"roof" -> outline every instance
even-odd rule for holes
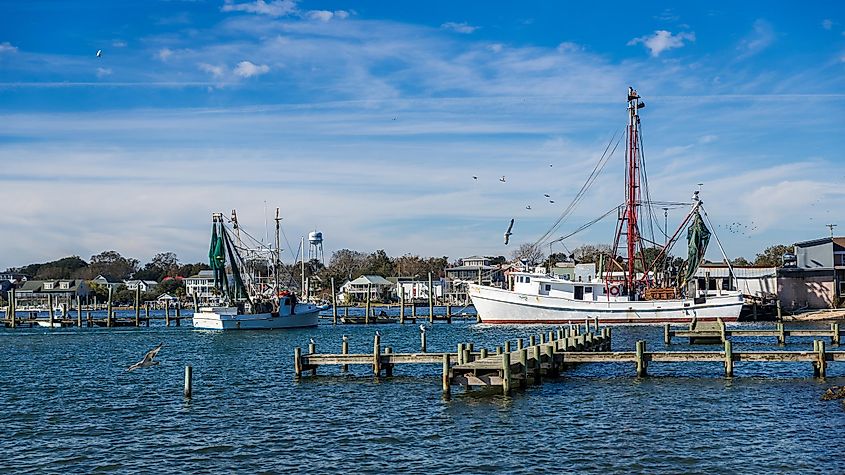
[[[20,291],[37,293],[42,292],[48,292],[46,293],[54,292],[58,293],[75,292],[84,281],[77,279],[59,279],[55,280],[29,280],[23,283],[18,289]],[[51,289],[44,289],[43,287],[45,282],[51,282],[55,286]],[[59,284],[63,282],[69,283],[68,288],[61,288]]]
[[[100,274],[94,279],[92,279],[96,281],[101,280],[105,280],[107,283],[112,284],[121,284],[124,282],[111,276],[107,275]]]
[[[473,270],[471,271],[486,270],[496,270],[501,269],[497,266],[459,266],[455,267],[445,268],[446,272],[450,271]]]
[[[394,284],[380,276],[376,275],[363,275],[347,283],[353,285],[364,285],[368,284],[379,285],[392,285]]]
[[[135,283],[144,283],[145,285],[152,286],[158,285],[158,282],[151,280],[132,279],[130,280],[126,280],[125,282],[126,284]]]
[[[775,277],[777,276],[777,267],[733,266],[734,276],[739,279],[749,279]],[[719,265],[701,265],[697,270],[694,276],[704,278],[708,272],[711,278],[728,278],[730,273],[728,266],[723,264]]]

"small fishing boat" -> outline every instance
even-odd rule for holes
[[[278,329],[313,327],[318,325],[319,306],[305,302],[300,302],[292,291],[280,288],[280,274],[281,266],[279,236],[281,219],[277,207],[275,246],[269,246],[253,238],[239,227],[234,210],[228,226],[222,213],[213,213],[212,218],[212,234],[209,255],[210,265],[214,273],[214,283],[218,298],[218,304],[201,306],[192,318],[193,327],[199,329],[222,330]],[[251,241],[252,247],[244,245],[244,238]]]

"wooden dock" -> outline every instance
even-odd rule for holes
[[[698,326],[686,329],[673,329],[668,323],[664,327],[664,343],[668,345],[672,343],[672,338],[688,338],[691,343],[701,342],[706,343],[723,343],[727,340],[738,337],[772,337],[781,345],[786,343],[787,337],[800,337],[829,338],[830,343],[836,346],[840,345],[842,335],[838,322],[831,323],[829,329],[786,329],[783,323],[777,323],[773,329],[727,329],[723,321],[719,320],[708,326]]]
[[[564,328],[535,337],[531,336],[526,346],[521,338],[513,349],[510,341],[492,351],[485,349],[475,351],[472,344],[460,343],[455,353],[394,353],[390,347],[382,349],[380,336],[375,335],[373,352],[368,354],[348,354],[348,343],[344,340],[340,354],[319,354],[314,344],[309,345],[308,353],[304,355],[298,346],[294,353],[295,378],[300,379],[308,370],[314,376],[322,365],[340,365],[343,372],[347,371],[349,365],[371,365],[373,377],[392,376],[395,365],[408,364],[442,364],[442,389],[445,396],[449,396],[453,385],[463,386],[468,390],[472,388],[501,388],[501,393],[510,394],[513,388],[542,383],[546,379],[558,377],[574,366],[586,363],[627,363],[632,365],[638,377],[647,377],[649,365],[656,363],[695,363],[706,362],[719,363],[723,366],[725,377],[733,377],[735,363],[811,363],[814,377],[825,378],[828,362],[845,362],[845,352],[826,352],[825,340],[813,340],[813,351],[733,351],[732,341],[725,339],[722,351],[647,351],[645,340],[637,341],[633,351],[611,351],[611,328],[604,328],[591,331],[588,324],[582,334],[579,327]]]

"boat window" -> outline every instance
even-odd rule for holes
[[[584,286],[579,285],[575,285],[577,286],[574,286],[574,298],[578,300],[583,300],[584,298]]]
[[[591,286],[587,286],[584,288],[584,292],[587,293],[592,293],[593,289]]]
[[[530,283],[530,277],[525,277],[525,283]]]
[[[546,284],[545,286],[545,290],[548,291],[552,290],[551,289],[551,285],[550,284]]]

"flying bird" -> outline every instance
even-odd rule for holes
[[[97,58],[100,58],[102,55],[102,50],[97,50],[96,55]]]
[[[126,371],[128,372],[137,369],[158,365],[159,363],[158,361],[154,361],[154,359],[160,350],[163,346],[163,343],[161,343],[154,348],[146,353],[142,360],[128,367]]]
[[[553,167],[553,164],[549,164],[549,167]]]
[[[556,202],[553,200],[549,200],[549,203],[553,204]]]
[[[479,178],[476,176],[471,177],[475,180],[476,180]]]
[[[503,176],[499,179],[499,181],[504,182],[506,182],[506,178],[507,177]]]
[[[544,197],[548,198],[551,196],[548,194],[544,194]]]
[[[504,244],[508,246],[510,236],[512,235],[512,230],[514,223],[514,219],[512,218],[509,225],[507,230],[504,234]]]
[[[527,205],[526,208],[527,210],[531,210],[532,209],[530,205]]]

